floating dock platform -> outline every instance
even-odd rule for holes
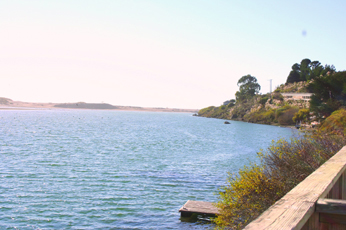
[[[213,216],[220,214],[217,208],[211,202],[197,201],[188,200],[179,210],[180,214],[181,212],[181,217],[190,217],[194,214],[198,214],[202,215]]]

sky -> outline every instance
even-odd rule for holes
[[[210,106],[218,106],[227,100],[235,98],[235,94],[238,89],[237,82],[242,76],[249,74],[256,77],[260,85],[262,94],[269,92],[272,78],[272,89],[285,82],[293,64],[307,58],[320,61],[324,65],[334,65],[337,71],[346,70],[345,56],[346,52],[346,0],[328,0],[284,1],[268,0],[254,1],[215,0],[31,0],[0,0],[0,97],[6,97],[13,100],[31,102],[72,102],[109,103],[114,105],[152,107],[198,109]]]

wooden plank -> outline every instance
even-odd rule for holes
[[[323,230],[320,227],[319,217],[319,213],[315,212],[314,212],[307,222],[305,224],[301,230],[307,230],[316,229]]]
[[[179,210],[182,214],[182,215],[188,213],[206,214],[207,215],[215,215],[220,214],[217,208],[211,202],[197,201],[188,200]]]
[[[346,200],[329,199],[325,199],[321,198],[316,202],[316,212],[334,214],[338,214],[345,215],[344,217],[346,220]]]
[[[260,216],[243,229],[250,230],[273,229],[301,229],[313,214],[315,209],[315,204],[318,199],[326,197],[346,168],[346,147],[343,147],[341,150],[299,184]]]
[[[325,223],[333,224],[336,225],[336,224],[341,225],[345,225],[344,228],[345,230],[346,228],[346,216],[341,214],[334,214],[324,213],[320,213],[320,222]]]
[[[336,199],[341,199],[342,197],[342,173],[340,177],[338,180],[334,185],[330,192],[329,191],[329,196],[328,194],[327,198]]]
[[[342,175],[342,186],[341,184],[342,188],[342,195],[341,199],[346,200],[346,170]]]

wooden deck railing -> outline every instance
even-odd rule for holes
[[[337,230],[346,229],[346,145],[335,155],[278,201],[243,229],[250,230],[272,229],[274,230],[283,229],[322,230]]]

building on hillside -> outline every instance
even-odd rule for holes
[[[231,103],[230,100],[228,100],[224,102],[223,101],[223,105],[227,105]]]
[[[286,101],[289,100],[300,100],[309,101],[312,95],[312,93],[282,93],[282,95]]]

